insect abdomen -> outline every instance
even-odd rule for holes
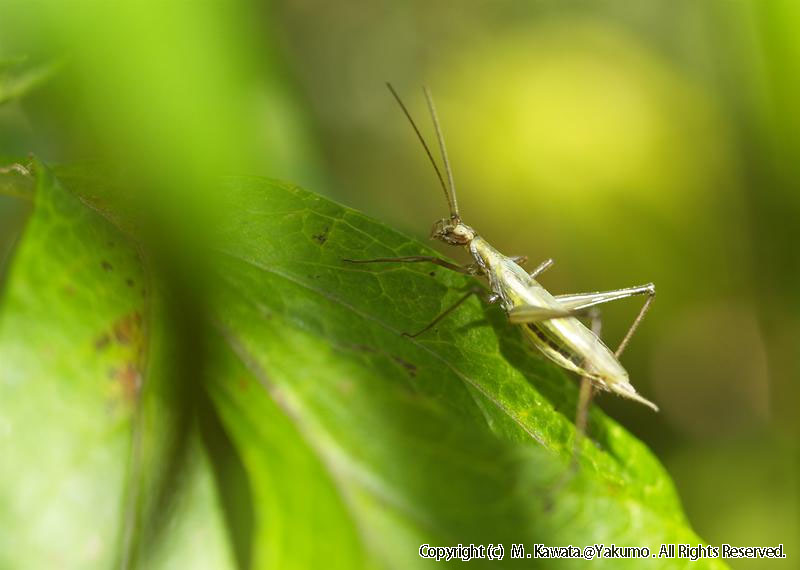
[[[557,335],[553,334],[548,328],[535,323],[529,323],[522,327],[531,343],[546,356],[561,366],[580,373],[588,373],[582,368],[585,358],[580,354],[575,351]]]

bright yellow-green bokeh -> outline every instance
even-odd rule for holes
[[[616,228],[623,236],[627,225],[636,230],[635,212],[668,225],[700,224],[707,196],[719,190],[720,182],[732,179],[724,124],[706,93],[674,69],[671,63],[619,29],[596,22],[568,19],[477,45],[473,52],[461,52],[434,75],[446,78],[436,91],[446,128],[465,216],[479,208],[482,226],[554,229],[581,225],[588,233]]]

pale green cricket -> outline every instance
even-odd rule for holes
[[[458,208],[452,173],[434,104],[428,88],[423,88],[437,137],[448,181],[447,185],[428,146],[404,104],[391,85],[387,84],[422,144],[438,177],[450,209],[450,216],[434,223],[431,237],[451,245],[465,247],[475,262],[462,267],[436,257],[418,256],[345,261],[356,263],[399,262],[428,262],[466,274],[486,277],[492,292],[487,299],[489,303],[500,302],[512,323],[522,325],[523,333],[540,352],[560,366],[581,375],[582,379],[576,423],[580,434],[585,430],[586,415],[593,388],[612,392],[658,410],[657,406],[637,393],[619,359],[655,297],[655,288],[652,283],[617,290],[554,296],[537,282],[536,278],[553,264],[550,258],[529,273],[520,266],[526,258],[504,256],[462,220]],[[617,349],[613,353],[599,337],[599,316],[592,314],[592,330],[577,318],[591,308],[601,304],[636,295],[647,295],[647,299]],[[429,329],[458,307],[478,289],[467,293],[424,328],[410,337],[415,337]]]

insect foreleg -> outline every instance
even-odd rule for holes
[[[387,258],[379,258],[358,260],[350,259],[343,259],[343,261],[350,263],[406,263],[427,262],[435,264],[450,270],[469,275],[479,275],[483,272],[477,264],[470,264],[461,266],[433,256],[405,256],[407,257]]]

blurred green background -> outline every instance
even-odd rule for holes
[[[551,256],[557,263],[541,280],[555,293],[603,290],[655,281],[659,297],[623,360],[638,391],[662,406],[659,415],[620,399],[601,397],[596,402],[654,449],[674,478],[693,526],[710,544],[767,545],[784,541],[790,558],[800,552],[798,513],[800,354],[800,116],[795,107],[800,98],[800,4],[791,1],[707,0],[354,3],[307,0],[265,3],[242,1],[187,3],[149,0],[125,6],[94,2],[0,2],[0,156],[33,153],[52,163],[103,157],[123,161],[146,188],[181,188],[156,198],[168,216],[191,206],[213,213],[212,181],[221,173],[258,174],[284,179],[324,194],[422,238],[447,208],[423,153],[383,84],[392,81],[430,138],[420,85],[432,88],[449,148],[464,218],[505,253],[529,255],[532,264]],[[16,200],[0,197],[0,259],[7,257],[27,212]],[[622,337],[641,301],[628,301],[604,309],[604,333],[611,343]]]

